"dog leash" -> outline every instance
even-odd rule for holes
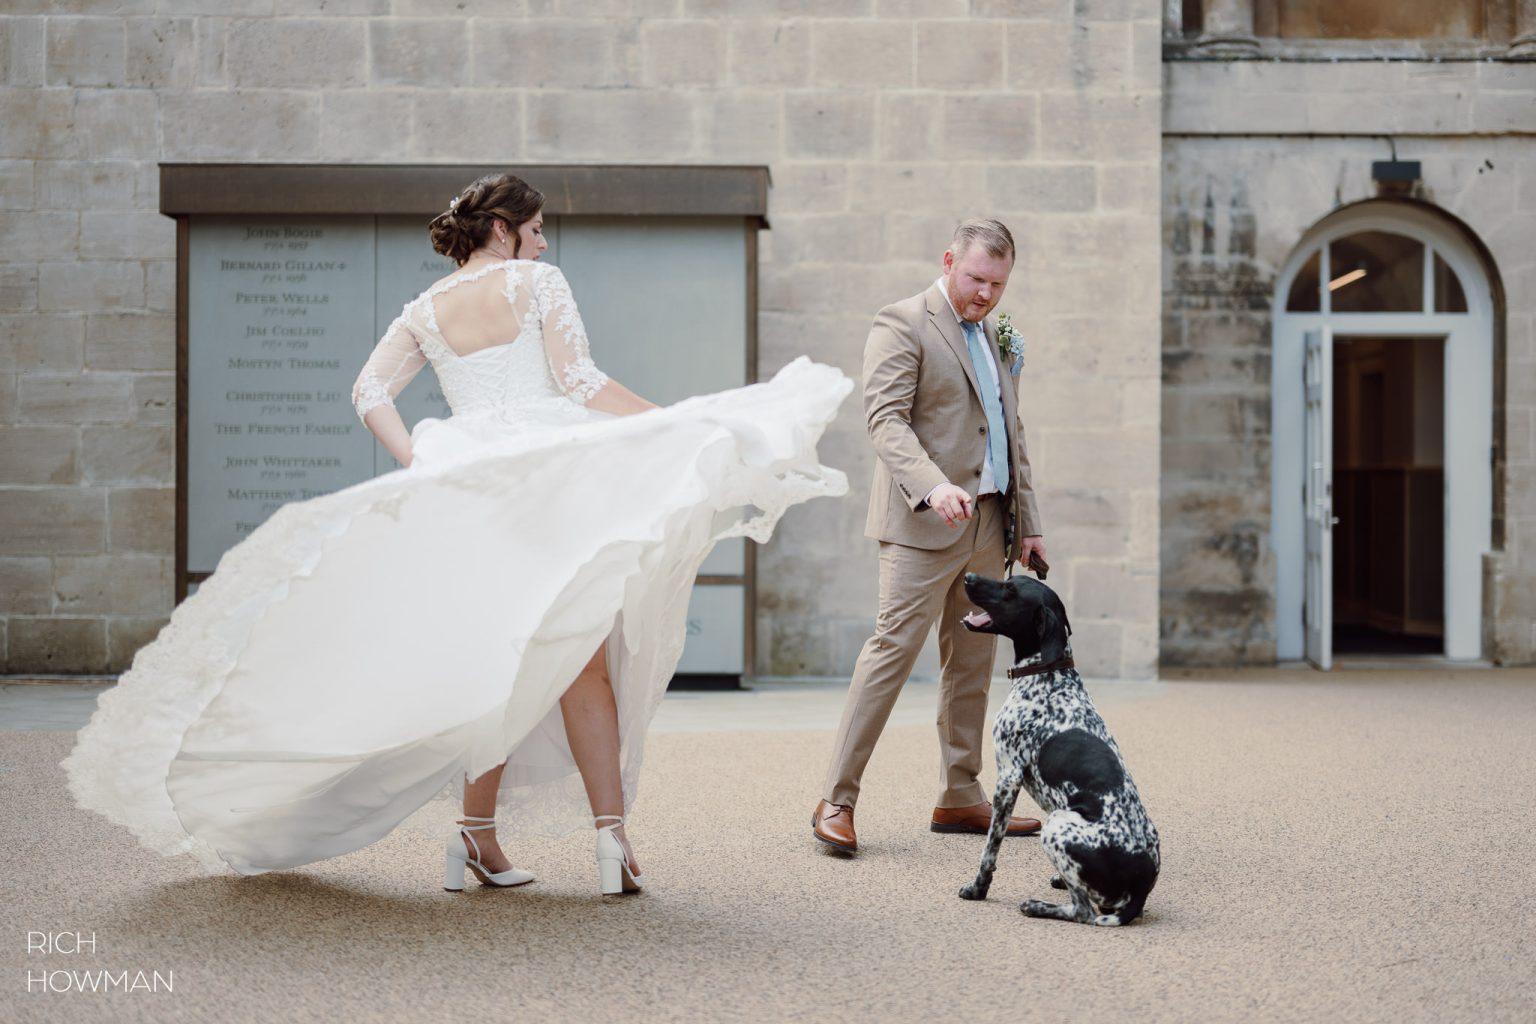
[[[1031,549],[1026,567],[1033,572],[1040,581],[1045,581],[1050,567],[1046,561],[1040,556],[1038,552]],[[1016,574],[1017,560],[1010,557],[1005,563],[1004,578],[1006,579]]]
[[[1061,669],[1075,668],[1075,661],[1071,658],[1067,658],[1048,665],[1040,665],[1025,667],[1012,667],[1007,670],[1007,678],[1011,680],[1044,673]]]

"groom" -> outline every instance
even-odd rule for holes
[[[961,582],[968,571],[1000,578],[1007,559],[1027,563],[1030,551],[1045,551],[1017,407],[1014,360],[999,350],[996,321],[988,317],[1002,297],[1016,254],[1009,229],[994,219],[960,223],[943,258],[943,275],[924,292],[880,310],[867,339],[864,363],[864,405],[868,429],[878,457],[865,534],[880,541],[878,611],[875,634],[865,644],[856,663],[821,800],[812,817],[815,838],[850,854],[858,848],[853,819],[862,773],[931,627],[937,620],[942,673],[937,721],[941,748],[941,788],[930,826],[936,832],[986,833],[992,811],[977,778],[996,637],[966,630],[959,620],[970,606]],[[1031,835],[1042,827],[1037,819],[1012,818],[1007,835]]]

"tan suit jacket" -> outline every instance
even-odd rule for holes
[[[975,496],[979,487],[986,443],[986,420],[976,375],[963,332],[937,282],[922,293],[882,309],[875,318],[866,343],[864,366],[864,405],[868,430],[878,456],[865,533],[876,540],[935,551],[954,544],[965,532],[952,528],[924,500],[934,487],[947,481]],[[1011,531],[1010,561],[1018,557],[1023,536],[1043,534],[1019,415],[1016,385],[1005,356],[998,354],[1004,417],[1011,455],[1013,487],[1007,488],[1008,470],[994,466],[998,489],[1007,492]],[[987,342],[997,354],[996,320],[989,316],[983,324]]]

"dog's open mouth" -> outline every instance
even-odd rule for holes
[[[975,629],[982,629],[991,625],[993,620],[989,613],[982,611],[977,611],[968,614],[962,617],[962,621],[968,628]]]

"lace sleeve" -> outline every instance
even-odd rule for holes
[[[393,400],[426,364],[427,359],[407,322],[406,312],[402,312],[393,322],[365,364],[354,385],[352,395],[353,404],[360,418],[379,406],[394,404]]]
[[[536,302],[542,321],[545,349],[551,371],[558,385],[568,397],[585,406],[608,384],[609,379],[591,359],[588,341],[580,315],[566,279],[558,267],[541,266],[536,279]]]

